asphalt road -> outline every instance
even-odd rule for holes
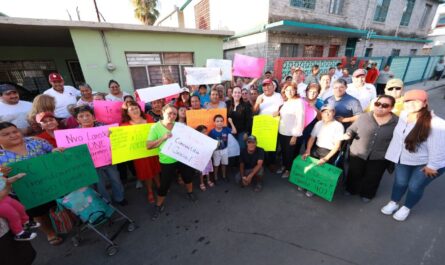
[[[331,203],[317,197],[307,198],[291,184],[276,175],[268,173],[262,193],[256,193],[251,189],[241,189],[233,183],[223,183],[206,192],[197,191],[200,200],[196,203],[186,201],[184,188],[174,185],[168,196],[165,213],[154,223],[150,218],[151,207],[146,203],[146,194],[141,190],[136,190],[133,183],[128,184],[126,191],[130,204],[122,209],[137,222],[139,227],[132,233],[124,231],[116,240],[120,247],[119,253],[110,258],[105,253],[106,243],[89,230],[84,236],[85,240],[79,247],[74,247],[69,240],[59,247],[50,247],[42,234],[32,242],[38,254],[35,264],[59,265],[140,264],[244,264],[259,264],[364,265],[420,265],[445,264],[445,193],[445,176],[440,177],[428,187],[422,201],[413,209],[410,217],[404,222],[398,222],[380,213],[380,209],[389,199],[393,178],[390,174],[384,176],[377,197],[366,205],[357,197],[345,197],[339,189]],[[430,104],[438,116],[445,117],[444,89],[430,90]]]

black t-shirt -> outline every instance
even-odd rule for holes
[[[258,147],[256,147],[256,149],[254,153],[250,154],[247,151],[247,149],[243,149],[241,152],[240,159],[242,160],[239,162],[244,163],[244,168],[247,169],[253,169],[257,164],[258,160],[264,160],[264,151],[262,148]]]

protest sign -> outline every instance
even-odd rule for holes
[[[173,136],[167,140],[160,151],[164,154],[173,158],[191,167],[200,171],[204,170],[208,163],[210,158],[217,147],[217,141],[181,123],[175,123],[175,124],[171,132]]]
[[[266,62],[265,58],[257,58],[243,55],[239,54],[235,54],[234,60],[233,71],[233,75],[235,76],[246,77],[257,78],[262,76],[264,67]]]
[[[20,173],[26,173],[26,176],[14,183],[13,188],[15,192],[26,209],[30,209],[56,199],[80,188],[91,185],[98,182],[98,176],[86,145],[79,146],[67,149],[62,152],[55,152],[14,163],[8,164],[12,169],[11,176]]]
[[[96,168],[101,166],[110,165],[112,161],[111,159],[110,140],[108,136],[109,132],[108,133],[109,128],[117,126],[117,123],[112,125],[102,126],[98,127],[86,128],[73,129],[61,130],[57,130],[54,132],[56,141],[58,147],[71,147],[80,145],[87,144],[93,161]]]
[[[113,127],[109,128],[110,132],[111,153],[112,159],[112,164],[116,164],[136,159],[152,156],[158,155],[158,149],[154,149],[148,150],[146,146],[148,134],[150,129],[153,124],[140,124],[136,125],[124,126],[117,127]]]
[[[173,84],[164,85],[139,89],[135,90],[138,94],[140,99],[145,102],[151,102],[155,100],[160,99],[167,98],[167,97],[179,94],[183,91],[182,90],[179,85],[180,84],[175,83]]]
[[[206,65],[208,68],[213,67],[220,68],[222,72],[221,80],[224,81],[231,81],[232,79],[232,62],[231,60],[213,59],[207,59]]]
[[[186,77],[186,81],[187,85],[213,84],[216,84],[221,83],[221,70],[220,68],[190,67],[185,67]]]
[[[238,142],[232,134],[229,134],[228,137],[228,147],[227,145],[228,151],[228,156],[231,157],[239,156],[240,154],[240,147]]]
[[[199,126],[200,125],[205,125],[207,128],[209,133],[215,126],[214,123],[214,119],[215,115],[221,115],[224,117],[224,121],[225,127],[227,124],[227,109],[201,109],[199,110],[187,110],[186,113],[186,121],[187,125],[193,128],[195,128]]]
[[[279,123],[279,117],[273,117],[270,115],[256,115],[253,119],[252,133],[257,139],[257,145],[262,148],[266,151],[276,151],[277,140]]]
[[[315,119],[317,115],[317,111],[305,100],[303,100],[304,104],[305,112],[305,117],[304,115],[305,120],[304,123],[304,127],[306,127]]]
[[[122,108],[123,102],[117,101],[112,101],[96,100],[93,102],[94,108],[94,113],[97,121],[107,124],[118,123],[120,123],[122,115],[121,112],[122,112]]]
[[[342,170],[332,165],[326,163],[322,165],[316,165],[320,161],[312,157],[308,157],[304,161],[301,156],[301,155],[294,160],[289,179],[290,182],[304,189],[306,189],[323,198],[331,202],[337,185],[338,179],[342,172]]]

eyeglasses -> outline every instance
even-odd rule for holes
[[[389,91],[393,91],[394,89],[398,91],[402,89],[401,87],[391,87],[386,89]]]
[[[374,103],[374,106],[377,107],[381,107],[385,109],[391,107],[391,105],[387,103],[382,103],[377,101],[377,102]]]

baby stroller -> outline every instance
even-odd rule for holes
[[[62,207],[69,210],[80,219],[81,223],[77,227],[76,235],[73,235],[72,242],[75,247],[79,246],[81,239],[81,233],[86,230],[90,229],[97,233],[100,237],[108,243],[106,251],[109,256],[115,255],[118,251],[118,245],[113,241],[126,226],[128,232],[134,231],[136,227],[134,221],[119,210],[111,205],[111,203],[107,201],[98,193],[89,187],[84,187],[69,194],[57,200],[57,203]],[[107,222],[109,226],[118,222],[122,222],[117,231],[115,231],[110,237],[107,233],[99,231],[99,226],[103,225]],[[118,214],[117,218],[112,218],[114,213]]]

